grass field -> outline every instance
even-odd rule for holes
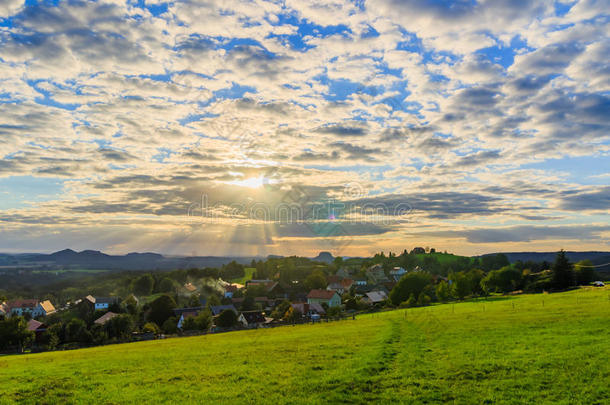
[[[242,277],[229,280],[231,283],[244,284],[248,281],[252,279],[254,274],[256,270],[256,268],[251,267],[247,267],[244,269],[245,275]]]
[[[0,357],[0,403],[160,403],[294,403],[298,404],[327,403],[519,403],[610,404],[610,289],[587,289],[549,295],[527,295],[386,312],[359,316],[354,320],[137,343],[71,351]]]

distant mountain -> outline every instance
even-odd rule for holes
[[[541,262],[546,261],[551,263],[554,262],[557,252],[510,252],[505,254],[511,263],[518,261],[526,262],[527,261]],[[575,262],[587,259],[591,260],[595,264],[601,264],[610,262],[610,260],[603,262],[602,258],[610,259],[610,252],[603,252],[597,251],[583,252],[567,251],[566,254],[570,261]]]
[[[330,252],[321,252],[314,258],[312,258],[312,260],[326,263],[330,263],[333,262],[334,258]]]
[[[213,267],[219,267],[234,260],[243,264],[249,264],[254,257],[223,257],[205,256],[183,257],[168,257],[155,253],[129,253],[125,255],[109,255],[99,251],[89,250],[78,252],[71,249],[65,249],[51,254],[0,254],[0,266],[20,268],[43,268],[47,269],[72,268],[118,270],[161,270]]]

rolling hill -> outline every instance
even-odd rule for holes
[[[360,315],[355,320],[247,331],[107,346],[71,351],[0,357],[0,403],[155,403],[271,403],[275,404],[370,403],[608,403],[610,399],[610,374],[608,336],[610,325],[610,288],[599,289],[586,288],[563,293],[516,296]]]

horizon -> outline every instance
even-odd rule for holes
[[[314,257],[319,251],[354,257],[426,246],[467,256],[507,252],[601,251],[610,248],[610,85],[608,24],[610,16],[603,0],[528,2],[457,1],[433,2],[385,0],[277,3],[266,1],[209,3],[170,1],[83,1],[7,0],[0,7],[0,162],[0,250],[4,252],[55,252],[69,246],[76,251],[97,250],[110,254],[156,252],[170,256],[264,257],[271,255]]]

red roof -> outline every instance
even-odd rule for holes
[[[307,296],[308,299],[325,299],[330,300],[336,293],[335,291],[331,290],[314,289],[310,291],[310,292]]]
[[[41,327],[45,326],[44,325],[43,323],[33,319],[27,322],[27,329],[30,331],[35,331]]]
[[[342,286],[345,288],[350,288],[354,282],[353,280],[348,278],[341,281]]]
[[[12,301],[8,303],[8,307],[12,309],[13,308],[29,308],[33,309],[37,306],[39,301],[35,299],[21,299],[23,300],[18,300]]]

